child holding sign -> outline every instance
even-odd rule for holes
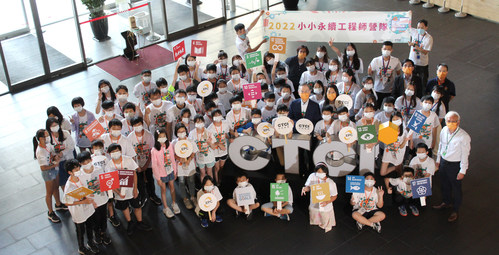
[[[212,132],[206,129],[203,116],[198,114],[194,118],[195,125],[195,129],[191,131],[188,138],[195,142],[198,150],[196,154],[196,164],[200,171],[200,176],[201,180],[205,178],[203,177],[207,174],[213,177],[212,170],[215,164],[215,155],[213,151],[216,147],[216,140]]]
[[[252,210],[257,209],[260,205],[257,198],[256,193],[253,187],[249,182],[249,179],[246,173],[242,172],[236,178],[237,186],[233,192],[233,198],[227,200],[227,204],[236,211],[236,216],[243,214],[241,213],[246,213],[246,218],[248,221],[252,219]],[[240,190],[244,189],[248,189],[248,196],[244,196],[245,200],[249,200],[249,205],[245,206],[239,206],[241,199],[237,198],[238,193],[238,189]]]
[[[179,181],[179,192],[187,209],[192,209],[194,204],[198,203],[195,197],[196,193],[195,186],[195,179],[196,167],[194,158],[197,151],[197,147],[192,140],[187,138],[188,136],[188,131],[186,127],[183,123],[177,123],[175,127],[175,136],[178,137],[171,142],[174,149],[176,144],[176,143],[180,141],[187,141],[191,143],[193,149],[190,155],[186,155],[186,158],[180,157],[175,152],[175,157],[177,164],[177,173]],[[186,195],[186,189],[189,192]],[[190,200],[188,199],[190,194]]]
[[[337,198],[337,188],[335,182],[327,176],[328,168],[324,162],[320,162],[316,164],[314,173],[310,174],[301,192],[302,196],[306,194],[306,192],[311,191],[309,211],[310,217],[310,225],[317,225],[327,232],[331,230],[336,224],[333,203]],[[323,188],[321,184],[327,184],[327,186]],[[321,185],[319,186],[313,186],[315,185]],[[315,191],[321,189],[320,191]]]
[[[81,187],[89,188],[88,187],[85,182],[75,175],[80,171],[80,163],[75,159],[70,159],[65,162],[65,169],[70,176],[65,187],[65,194],[67,205],[71,214],[73,222],[75,223],[76,232],[78,244],[78,252],[81,254],[87,254],[100,252],[98,248],[93,242],[93,237],[94,213],[97,206],[93,198],[88,197],[84,197],[81,199],[77,199],[70,195],[70,193]],[[87,236],[87,246],[85,245],[84,240],[85,231]]]
[[[412,193],[411,182],[414,178],[414,169],[410,167],[404,167],[401,177],[397,178],[389,178],[390,184],[396,187],[397,191],[395,194],[395,202],[397,203],[399,212],[401,216],[407,216],[406,206],[409,206],[413,215],[415,216],[419,216],[419,212],[415,204],[416,200],[412,199]],[[391,192],[391,186],[390,188]]]
[[[374,188],[375,181],[374,174],[370,172],[364,173],[365,181],[365,188],[364,193],[353,193],[350,202],[353,207],[352,217],[356,222],[358,229],[361,230],[364,225],[371,227],[379,233],[381,232],[381,227],[380,222],[386,218],[385,214],[378,208],[382,208],[384,203],[383,198],[384,191],[381,185],[378,190],[375,186]]]
[[[288,199],[287,201],[283,201],[281,205],[281,209],[278,209],[277,202],[269,202],[262,205],[261,209],[264,213],[264,216],[267,217],[271,216],[275,216],[281,219],[281,220],[285,220],[290,221],[290,217],[289,216],[293,211],[293,206],[292,208],[293,200],[293,196],[291,187],[288,184]],[[286,178],[284,173],[282,172],[281,172],[276,174],[275,182],[278,184],[282,184],[286,183]]]
[[[198,202],[203,194],[209,193],[213,194],[216,198],[216,205],[214,209],[208,213],[200,210],[200,204],[196,203],[197,205],[195,211],[197,215],[201,218],[201,226],[205,228],[208,227],[208,223],[211,218],[211,223],[212,222],[216,222],[219,223],[223,221],[221,214],[220,202],[223,198],[217,186],[214,185],[214,179],[208,175],[203,178],[202,184],[202,189],[197,192],[197,197]]]
[[[430,184],[431,182],[431,176],[433,176],[435,172],[436,168],[435,160],[428,155],[430,155],[428,147],[425,143],[419,143],[416,148],[416,156],[410,161],[409,166],[415,170],[415,178],[417,179],[421,178],[430,177]]]
[[[75,97],[77,98],[73,98],[71,104],[76,113],[71,116],[70,121],[72,126],[72,130],[75,134],[76,145],[79,147],[80,151],[86,150],[86,149],[90,148],[91,142],[82,131],[95,120],[94,114],[90,112],[83,108],[85,104],[83,98],[79,97]]]

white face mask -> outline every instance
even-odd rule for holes
[[[79,113],[80,112],[84,109],[83,108],[82,106],[76,106],[78,107],[74,107],[74,110]]]
[[[210,185],[208,186],[204,186],[204,190],[208,192],[210,192],[214,189],[214,185]]]
[[[218,106],[219,102],[219,99],[215,99],[214,98],[213,103]]]
[[[365,185],[368,187],[373,187],[375,183],[375,180],[365,180]]]
[[[222,116],[214,116],[213,119],[214,122],[221,122],[223,118]]]
[[[277,74],[276,77],[278,78],[285,79],[286,78],[286,74]]]
[[[437,92],[432,92],[431,95],[434,100],[439,100],[440,98],[440,94],[436,93]]]
[[[151,76],[144,76],[143,79],[144,82],[147,83],[151,82],[151,78],[152,80]]]
[[[262,83],[260,84],[265,83],[266,83],[266,80],[264,79],[260,79],[256,82],[258,83]]]
[[[182,122],[188,124],[190,119],[188,118],[182,118]]]
[[[402,120],[400,119],[396,120],[391,122],[397,126],[400,126],[402,124]]]
[[[323,120],[328,121],[331,119],[331,115],[323,114],[322,117]]]
[[[338,70],[338,65],[329,65],[329,70],[333,71],[333,72]]]
[[[319,58],[321,58],[325,56],[325,53],[323,52],[316,52],[316,56]]]
[[[338,115],[338,119],[343,122],[347,121],[348,120],[348,116],[346,115]]]
[[[127,100],[128,96],[127,94],[118,94],[117,97],[119,101],[123,102]]]
[[[404,177],[403,180],[404,183],[409,184],[410,184],[410,183],[412,179],[413,178],[408,177]]]
[[[220,59],[220,63],[223,65],[227,65],[228,61],[227,59],[222,59],[221,61]]]
[[[351,57],[354,56],[355,52],[355,50],[350,50],[352,51],[346,51],[347,56]]]
[[[368,83],[364,85],[364,88],[367,90],[372,90],[373,86],[373,84],[372,83]]]
[[[313,92],[314,90],[314,94],[321,94],[322,93],[322,89],[320,88],[314,88]]]
[[[54,126],[50,128],[51,131],[55,133],[59,131],[60,127],[58,126]]]
[[[119,137],[121,135],[121,131],[119,130],[111,130],[111,136],[115,137]]]
[[[90,170],[92,167],[93,166],[91,162],[87,164],[83,164],[80,166],[84,169],[82,170]]]
[[[161,137],[157,139],[160,144],[161,142],[161,144],[166,142],[167,140],[167,138],[165,137]]]
[[[152,100],[151,103],[155,106],[160,106],[162,102],[162,99],[155,99],[157,100]]]
[[[111,158],[115,160],[116,160],[120,159],[121,155],[121,152],[111,152],[110,155]]]
[[[103,87],[100,89],[102,93],[108,93],[110,90],[109,86],[104,86],[106,87]]]
[[[195,127],[198,129],[202,129],[205,125],[204,123],[195,123]]]
[[[168,93],[168,88],[162,88],[160,89],[161,93],[165,94]]]
[[[366,118],[370,119],[374,117],[374,112],[364,112],[364,114],[363,114]]]
[[[131,112],[123,114],[125,115],[126,120],[130,121],[135,115],[133,112]]]
[[[256,125],[260,123],[261,122],[261,118],[253,118],[252,121],[253,124]]]
[[[190,67],[194,67],[196,63],[196,61],[194,60],[192,61],[187,61],[187,65]]]
[[[278,114],[278,117],[286,117],[289,115],[287,114]]]
[[[290,96],[290,94],[286,92],[284,92],[283,94],[282,92],[282,97],[287,100]]]
[[[390,106],[384,106],[384,111],[388,113],[389,113],[393,112],[394,108]]]
[[[103,150],[101,149],[95,149],[94,151],[94,155],[103,155]]]
[[[182,139],[186,137],[186,132],[180,132],[182,133],[178,133],[177,136],[177,137]]]
[[[233,105],[232,103],[232,108],[235,110],[240,110],[241,108],[241,104],[239,103],[234,103]]]
[[[207,76],[208,79],[211,79],[216,78],[216,73],[208,73]]]
[[[319,179],[323,179],[326,178],[326,173],[316,173],[316,175]]]
[[[188,101],[192,102],[196,101],[196,95],[191,95],[193,94],[189,95],[188,96]]]
[[[276,183],[283,184],[281,183],[286,183],[286,180],[277,180]]]
[[[389,57],[391,55],[391,51],[389,50],[382,50],[382,56],[385,57]]]
[[[143,126],[141,125],[139,126],[137,126],[133,127],[134,131],[137,133],[139,133],[143,131]]]
[[[45,141],[47,144],[50,140],[50,136],[46,136],[45,139]]]
[[[274,107],[275,103],[276,102],[266,102],[266,106],[270,107]]]
[[[240,79],[240,75],[238,74],[234,74],[231,76],[233,80],[237,80],[236,81]]]
[[[179,78],[180,80],[185,81],[187,79],[187,75],[180,75]]]
[[[175,100],[176,103],[180,105],[183,105],[185,102],[185,97],[177,97]]]
[[[240,187],[245,187],[249,184],[248,183],[247,181],[242,181],[244,182],[239,182],[238,185]]]
[[[425,153],[417,153],[417,157],[420,159],[425,159],[427,156],[427,154]]]
[[[314,72],[315,70],[315,66],[308,66],[307,69],[309,72]]]
[[[423,103],[422,106],[423,111],[430,111],[432,106],[432,104],[428,103]]]
[[[342,76],[342,81],[345,83],[349,82],[349,78],[344,76]]]
[[[106,111],[105,114],[106,117],[111,118],[114,116],[114,110],[109,110],[111,111]]]
[[[409,96],[409,97],[414,95],[414,91],[412,90],[406,89],[405,91],[405,95],[408,96]]]
[[[268,65],[273,65],[275,60],[273,58],[271,59],[268,61],[267,60]]]
[[[233,61],[233,65],[238,66],[240,65],[240,60],[237,59]]]
[[[219,92],[223,93],[227,92],[227,87],[221,87],[223,88],[219,88]]]

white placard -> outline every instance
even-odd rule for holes
[[[259,124],[257,128],[257,131],[259,135],[265,138],[267,138],[273,135],[274,133],[274,129],[270,123],[266,122],[263,122]]]
[[[199,208],[203,211],[208,212],[209,212],[215,209],[216,206],[218,201],[215,195],[211,193],[206,193],[202,195],[198,201]]]
[[[345,94],[341,94],[343,95],[340,95],[336,98],[335,103],[336,108],[343,106],[347,107],[349,111],[353,106],[353,101],[351,96]]]
[[[176,143],[174,148],[175,152],[176,155],[181,158],[187,158],[191,155],[193,150],[193,146],[191,142],[188,140],[178,140]]]
[[[204,97],[208,96],[212,92],[213,88],[213,84],[209,81],[202,81],[204,82],[199,83],[197,88],[197,92],[199,96]]]
[[[295,125],[296,130],[301,134],[307,135],[313,132],[314,128],[314,126],[312,122],[309,119],[303,118],[297,121]]]
[[[291,121],[291,119],[285,116],[283,116],[277,118],[274,124],[274,128],[276,132],[282,135],[285,135],[290,133],[293,129],[293,121]]]
[[[357,139],[357,131],[355,128],[351,127],[343,127],[339,132],[339,140],[344,143],[347,144],[349,144],[355,142]]]

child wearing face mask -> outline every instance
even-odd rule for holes
[[[228,60],[228,55],[224,50],[220,50],[218,53],[217,60],[214,61],[214,64],[216,64],[217,70],[216,72],[218,77],[222,79],[229,80],[230,80],[230,78],[231,72],[229,71]]]
[[[168,141],[165,128],[160,128],[154,132],[154,146],[151,150],[152,173],[157,182],[157,183],[161,190],[161,199],[163,206],[163,212],[167,218],[172,218],[176,214],[180,214],[181,212],[176,200],[176,191],[174,186],[174,182],[177,177],[177,163],[175,159],[175,155],[173,145]],[[166,190],[167,184],[169,189],[172,200],[172,204],[173,212],[167,203],[166,196]]]
[[[241,172],[236,176],[236,181],[237,185],[233,192],[233,197],[227,200],[228,206],[235,210],[236,216],[238,217],[246,214],[246,220],[250,221],[253,215],[252,211],[260,206],[255,189],[249,182],[249,178],[245,172]],[[254,199],[254,203],[249,205],[246,209],[244,206],[237,206],[236,191],[237,189],[241,189],[243,188],[250,188],[251,197]]]
[[[145,111],[145,121],[148,126],[150,131],[153,132],[159,128],[166,128],[167,120],[167,110],[173,105],[171,102],[162,100],[161,98],[161,94],[160,90],[156,88],[156,89],[151,90],[149,94],[150,94],[151,104],[148,105]]]
[[[175,73],[173,78],[174,88],[175,90],[180,89],[188,89],[186,88],[193,85],[196,86],[198,85],[198,81],[190,77],[189,67],[188,66],[183,64],[179,65],[180,61],[181,63],[182,57],[177,64],[178,66]]]
[[[377,100],[374,94],[367,94],[366,97],[365,104],[364,102],[363,107],[361,107],[359,111],[355,116],[355,120],[357,121],[363,118],[364,117],[365,107],[367,105],[372,105],[374,109],[373,113],[373,119],[376,120],[375,117],[379,112],[381,112],[376,106],[376,102]]]
[[[198,151],[196,154],[196,162],[197,166],[200,170],[200,180],[202,180],[206,174],[213,177],[212,170],[215,164],[215,156],[213,151],[216,149],[216,140],[212,132],[206,129],[203,116],[198,114],[194,117],[195,129],[190,132],[189,137],[196,144]]]
[[[214,175],[216,182],[219,187],[220,184],[220,176],[219,171],[223,168],[228,157],[228,152],[227,152],[229,137],[229,125],[223,118],[221,110],[217,109],[212,110],[213,123],[208,127],[208,131],[214,135],[215,139],[215,149],[213,150],[215,157]]]
[[[414,144],[425,143],[429,150],[429,155],[433,155],[433,150],[436,146],[437,136],[437,130],[440,125],[439,119],[436,113],[432,112],[431,109],[434,101],[431,96],[427,95],[422,98],[423,103],[422,104],[422,109],[417,111],[427,117],[419,133],[415,134],[412,141],[410,145],[411,149],[414,148]]]
[[[107,132],[109,132],[109,121],[113,119],[123,120],[122,119],[124,118],[115,113],[114,103],[111,101],[107,100],[102,103],[102,106],[104,115],[99,117],[98,121],[106,131]]]
[[[324,101],[324,96],[325,92],[323,83],[319,80],[318,80],[312,85],[313,89],[313,94],[310,98],[310,100],[314,101],[319,104],[323,101]]]
[[[242,98],[239,96],[235,96],[230,99],[231,108],[232,108],[227,114],[226,118],[228,125],[229,123],[231,137],[238,137],[239,135],[237,131],[240,127],[245,125],[249,120],[250,118],[250,114],[251,110],[247,109],[249,108],[242,107]]]
[[[133,104],[133,103],[129,102],[123,106],[124,118],[125,119],[121,120],[123,125],[122,130],[122,135],[127,136],[134,131],[131,123],[131,119],[135,117],[141,117],[142,119],[142,116],[138,116],[136,109],[138,108]]]
[[[419,211],[416,205],[416,201],[412,197],[412,190],[410,182],[414,179],[414,169],[410,167],[404,167],[401,177],[397,178],[389,178],[389,184],[396,187],[396,192],[394,196],[395,203],[397,204],[399,212],[401,216],[407,216],[407,207],[409,207],[411,211],[414,216],[419,216]],[[389,193],[391,193],[391,187],[389,187]]]
[[[415,171],[415,179],[430,177],[430,184],[432,179],[431,177],[435,174],[436,168],[435,160],[432,157],[431,159],[428,147],[425,143],[419,143],[416,147],[416,157],[412,158],[409,164]]]
[[[345,127],[349,127],[356,128],[356,126],[354,122],[350,120],[348,111],[350,111],[345,106],[341,106],[337,111],[338,117],[338,119],[334,120],[332,124],[327,131],[327,135],[326,133],[328,143],[329,143],[333,140],[339,140],[338,135],[341,129]],[[353,146],[353,144],[348,144],[349,147]]]
[[[116,115],[118,115],[124,118],[126,117],[125,114],[125,105],[129,104],[133,104],[134,106],[138,106],[134,104],[136,103],[130,102],[128,100],[129,95],[128,92],[128,88],[124,85],[119,85],[116,89],[116,95],[118,100],[116,100],[115,107],[114,107]],[[135,111],[134,109],[135,116],[142,116],[142,112],[140,111]]]
[[[326,137],[326,134],[333,122],[332,115],[334,113],[334,109],[329,104],[322,109],[322,119],[316,123],[315,127],[314,128],[314,133],[319,142],[324,142]]]
[[[107,100],[109,101],[116,102],[117,97],[115,93],[115,92],[111,86],[110,82],[107,80],[103,79],[99,81],[98,86],[98,99],[96,105],[95,113],[100,113],[104,114],[105,113],[100,111],[102,110],[101,105],[102,103]]]
[[[187,54],[185,57],[185,62],[184,62],[188,67],[188,77],[197,81],[198,82],[202,81],[201,80],[201,76],[203,71],[201,67],[200,69],[200,61],[197,61],[197,57],[190,54]],[[173,93],[172,96],[173,98]]]
[[[48,131],[50,138],[47,142],[52,145],[56,154],[60,157],[59,170],[59,185],[64,192],[64,187],[69,176],[64,169],[64,161],[75,158],[73,154],[75,147],[75,143],[69,132],[62,129],[57,119],[53,118],[48,118],[46,122],[46,130]]]
[[[104,146],[104,151],[107,151],[110,144],[115,143],[119,144],[121,147],[123,154],[124,155],[130,157],[135,157],[136,153],[127,137],[123,136],[121,132],[122,128],[122,123],[119,119],[114,119],[109,122],[109,133],[104,134],[99,138],[103,140]]]
[[[172,141],[173,148],[175,148],[176,143],[180,141],[186,141],[191,143],[193,149],[190,155],[186,155],[188,158],[182,158],[175,154],[175,158],[177,163],[177,174],[179,181],[179,191],[180,195],[183,200],[184,204],[188,210],[192,209],[197,203],[195,188],[195,173],[196,175],[195,155],[198,150],[196,144],[192,140],[188,138],[188,131],[186,127],[183,123],[177,123],[175,127],[175,134],[177,138]]]
[[[341,71],[340,63],[338,59],[336,58],[334,58],[329,61],[328,69],[325,73],[325,77],[328,85],[337,85],[341,80],[342,75],[340,71]]]
[[[77,98],[73,98],[71,104],[76,113],[73,114],[70,120],[72,126],[72,130],[75,135],[76,145],[79,147],[80,151],[86,150],[86,149],[90,148],[91,142],[82,131],[95,120],[94,114],[90,112],[83,108],[85,104],[83,98],[79,97],[75,97]]]
[[[375,91],[373,90],[374,82],[373,78],[370,76],[365,76],[362,81],[363,88],[359,91],[357,92],[355,96],[354,105],[353,110],[354,108],[354,113],[357,114],[365,103],[366,103],[367,99],[367,95],[371,95],[375,97],[375,102],[374,100],[375,103],[377,99]]]
[[[294,92],[295,90],[293,83],[287,76],[287,65],[286,64],[282,62],[286,67],[280,66],[278,66],[275,70],[275,74],[273,69],[272,78],[272,79],[274,86],[274,92],[279,93],[279,98],[280,96],[280,89],[278,88],[282,88],[282,85],[287,84],[291,87],[291,92]],[[278,80],[282,80],[279,83]]]
[[[233,93],[228,90],[228,87],[226,81],[222,79],[221,79],[217,81],[218,92],[216,92],[217,95],[220,103],[223,104],[224,108],[226,111],[227,112],[231,109],[231,105],[230,100],[234,95]]]
[[[174,86],[169,85],[167,80],[165,78],[161,77],[156,81],[156,83],[158,88],[161,92],[161,99],[167,101],[173,102],[173,99],[175,90]]]
[[[287,84],[283,84],[281,87],[280,94],[281,96],[277,101],[276,105],[279,105],[283,104],[285,105],[289,108],[290,105],[293,100],[295,100],[294,94],[292,92],[291,87]]]
[[[214,64],[207,64],[206,67],[205,71],[203,75],[203,80],[207,80],[211,82],[212,84],[216,84],[219,78],[217,74],[217,66]],[[223,79],[226,80],[228,79]]]
[[[211,222],[215,222],[219,223],[223,221],[222,215],[222,211],[220,206],[220,202],[223,198],[217,186],[214,185],[213,178],[208,175],[203,178],[202,183],[202,189],[199,190],[197,194],[197,202],[201,197],[201,196],[207,193],[213,194],[217,199],[216,203],[216,207],[210,212],[211,216]],[[204,229],[209,226],[209,220],[210,218],[208,212],[201,211],[198,203],[196,203],[195,213],[201,218],[201,225]]]
[[[306,64],[307,71],[306,71],[302,73],[299,82],[299,84],[311,83],[310,82],[314,83],[318,80],[320,80],[324,85],[327,82],[323,73],[317,70],[315,65],[315,61],[312,59],[308,60],[307,60],[305,64]]]
[[[378,188],[374,187],[375,181],[374,174],[370,172],[364,173],[365,181],[365,189],[363,193],[353,193],[351,198],[350,203],[353,206],[352,217],[356,222],[356,225],[359,231],[362,230],[363,226],[367,226],[371,227],[379,233],[381,233],[381,226],[380,222],[385,219],[386,215],[380,210],[384,204],[383,197],[384,193],[382,185]]]
[[[281,208],[282,209],[277,209],[277,202],[270,202],[266,203],[261,206],[261,210],[264,212],[264,216],[267,217],[274,216],[281,219],[282,220],[290,221],[290,216],[288,215],[292,214],[293,210],[293,194],[290,185],[288,185],[288,201],[282,201]],[[278,172],[280,173],[277,173],[275,178],[275,182],[281,184],[286,183],[286,177],[284,173],[282,172]]]
[[[329,186],[330,200],[318,203],[312,203],[312,195],[310,198],[309,212],[310,220],[310,225],[317,225],[323,229],[327,232],[331,230],[336,224],[333,202],[337,199],[338,192],[337,191],[337,187],[334,181],[327,176],[328,168],[324,162],[320,162],[316,164],[314,173],[310,174],[306,181],[305,185],[302,189],[301,194],[303,196],[312,189],[310,186],[317,184],[324,183],[328,183]]]
[[[247,80],[245,81],[249,81],[251,77],[252,71],[251,69],[247,69],[245,65],[246,65],[245,61],[242,59],[240,55],[234,55],[232,58],[232,66],[233,66],[237,67],[240,71],[240,74],[241,78]]]
[[[415,85],[411,82],[407,85],[407,87],[405,91],[405,95],[403,95],[397,98],[395,102],[395,109],[402,112],[404,117],[404,123],[408,123],[414,112],[421,109],[422,108],[421,104],[421,100],[415,95],[415,89],[416,89]]]
[[[262,122],[267,122],[271,123],[274,118],[278,116],[277,115],[275,100],[276,102],[275,94],[269,91],[265,93],[264,98],[265,106],[261,108],[262,116]]]
[[[197,86],[191,86],[188,86],[186,90],[187,94],[187,103],[193,106],[197,114],[204,114],[204,106],[202,100],[202,99],[197,97]]]
[[[382,103],[381,106],[382,107],[381,109],[382,111],[377,113],[375,116],[375,119],[381,123],[386,123],[384,122],[390,121],[391,116],[395,109],[394,104],[395,104],[395,100],[393,97],[389,96],[384,98]]]
[[[259,109],[255,109],[251,110],[251,121],[242,126],[237,129],[237,132],[252,136],[256,133],[256,129],[259,123],[260,124],[262,121],[261,110]]]
[[[326,47],[323,45],[322,45],[317,48],[317,50],[316,54],[313,58],[313,59],[315,62],[315,66],[317,70],[323,73],[324,73],[328,70],[328,66],[329,58]]]
[[[242,78],[241,79],[240,71],[237,67],[233,66],[229,69],[229,72],[231,76],[230,80],[227,84],[227,86],[228,90],[234,94],[235,94],[239,93],[243,91],[243,86],[244,84],[248,84],[248,81]]]
[[[141,71],[141,82],[134,86],[133,95],[139,99],[139,104],[141,111],[145,111],[145,109],[150,103],[150,97],[149,93],[152,89],[156,89],[157,85],[153,82],[151,81],[152,79],[152,74],[151,70],[145,70]]]

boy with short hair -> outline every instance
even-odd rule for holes
[[[135,85],[133,92],[133,93],[139,100],[139,105],[142,112],[144,112],[146,107],[150,104],[150,97],[149,93],[152,89],[156,89],[157,85],[153,82],[151,81],[152,79],[152,74],[151,70],[146,69],[141,72],[141,77],[142,81]]]
[[[199,98],[197,98],[197,86],[193,85],[189,85],[186,90],[187,94],[187,103],[193,106],[197,114],[204,114],[203,103],[201,99]]]
[[[409,165],[411,167],[415,170],[415,179],[430,177],[430,183],[435,172],[436,168],[435,160],[429,156],[429,151],[428,146],[424,143],[419,143],[416,147],[416,157],[412,158]]]
[[[76,113],[71,116],[70,121],[72,126],[72,130],[75,134],[76,145],[79,147],[80,151],[90,148],[91,142],[82,131],[95,120],[94,114],[84,108],[85,103],[82,97],[76,97],[72,99],[71,104]]]
[[[109,132],[105,134],[102,135],[101,138],[103,141],[104,147],[104,151],[107,151],[110,144],[115,143],[119,144],[123,150],[123,154],[130,157],[135,157],[136,153],[131,144],[127,138],[127,137],[123,136],[121,132],[122,128],[122,123],[121,121],[117,119],[112,119],[114,120],[109,121]]]
[[[253,209],[257,209],[260,205],[257,198],[256,192],[253,187],[249,182],[249,179],[246,173],[242,172],[237,175],[236,181],[237,185],[233,192],[233,198],[227,200],[227,204],[233,209],[236,211],[236,216],[238,216],[244,213],[246,213],[246,218],[248,221],[251,220],[253,215],[252,212]],[[251,196],[252,196],[254,200],[254,204],[249,205],[248,207],[249,211],[245,210],[244,206],[237,206],[236,191],[237,189],[241,189],[243,188],[250,188],[251,190]]]
[[[413,215],[415,216],[419,216],[419,212],[415,204],[416,204],[415,200],[412,197],[412,193],[411,182],[414,178],[414,169],[410,167],[404,167],[402,173],[401,177],[397,178],[389,178],[389,183],[397,188],[397,192],[394,195],[395,201],[398,206],[398,209],[401,216],[407,216],[407,211],[406,207],[409,206]]]
[[[109,132],[109,122],[114,119],[117,119],[121,121],[124,118],[115,113],[115,107],[114,102],[109,100],[105,100],[102,104],[102,108],[104,113],[104,115],[99,117],[98,121],[106,131],[107,132]]]
[[[365,188],[364,193],[353,193],[350,202],[353,207],[352,217],[356,222],[357,228],[361,231],[364,225],[371,227],[379,233],[381,232],[381,227],[380,222],[385,219],[386,215],[379,209],[383,207],[383,199],[384,191],[381,185],[378,190],[375,186],[374,188],[375,181],[374,174],[370,172],[364,173],[365,181]]]
[[[136,107],[134,103],[128,102],[123,107],[123,112],[125,119],[121,120],[123,125],[122,128],[122,135],[127,136],[133,131],[133,130],[130,120],[134,117],[142,115],[143,114],[138,115],[137,113],[136,115]]]
[[[264,102],[265,102],[265,106],[261,108],[262,114],[262,121],[270,123],[277,115],[276,107],[275,103],[276,99],[275,94],[271,92],[266,92]]]
[[[277,202],[269,202],[262,205],[261,209],[264,213],[265,218],[266,217],[275,216],[281,219],[281,220],[285,220],[290,221],[290,217],[289,216],[293,211],[293,206],[292,208],[293,200],[293,196],[291,187],[288,184],[288,201],[283,201],[281,207],[283,208],[280,210],[277,209]],[[286,183],[286,177],[284,172],[278,172],[275,178],[275,182],[279,184]]]
[[[247,123],[250,118],[250,110],[247,108],[242,107],[242,98],[239,96],[235,96],[230,99],[230,103],[232,107],[228,114],[227,115],[226,119],[228,124],[229,124],[230,129],[230,133],[232,137],[238,137],[238,135],[237,131],[239,127],[243,126]]]
[[[218,92],[216,93],[218,97],[221,104],[223,104],[225,111],[225,113],[224,114],[228,112],[231,108],[231,105],[230,100],[234,95],[233,93],[228,90],[228,87],[226,81],[222,79],[221,79],[217,81]]]

